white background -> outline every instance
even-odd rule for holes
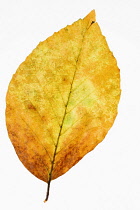
[[[10,209],[19,210],[78,210],[140,210],[140,92],[140,8],[138,0],[73,0],[67,1],[61,0],[57,1],[51,0],[1,0],[0,5],[0,210],[6,210]],[[113,52],[118,62],[118,65],[121,71],[121,82],[122,94],[119,106],[119,113],[114,125],[102,143],[95,148],[95,150],[86,155],[82,160],[67,173],[52,182],[49,200],[45,205],[43,202],[45,196],[47,184],[39,180],[26,170],[17,157],[8,137],[5,125],[5,97],[9,81],[19,65],[36,46],[39,42],[44,40],[55,32],[78,19],[87,15],[92,9],[96,9],[97,19],[103,33],[106,37],[110,48]]]

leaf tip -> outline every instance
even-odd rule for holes
[[[94,8],[84,19],[88,20],[90,23],[97,21],[96,20],[96,14]]]

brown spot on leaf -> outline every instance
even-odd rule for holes
[[[36,111],[36,107],[32,104],[30,104],[32,103],[28,104],[28,109]]]

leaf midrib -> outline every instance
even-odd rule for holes
[[[59,132],[56,143],[53,157],[52,162],[51,171],[50,169],[49,178],[48,184],[50,182],[52,178],[52,174],[54,166],[55,158],[57,153],[57,149],[58,147],[59,141],[62,131],[62,130],[64,123],[67,112],[67,109],[69,102],[72,90],[72,88],[75,77],[77,69],[77,64],[80,54],[80,53],[79,53],[76,63],[75,67],[76,65],[76,67],[73,77],[70,88],[70,92],[69,93],[67,102],[65,106],[65,111],[62,119],[62,123],[61,123]],[[79,51],[81,52],[81,50]]]
[[[62,123],[61,123],[59,132],[56,143],[54,153],[52,162],[52,166],[51,169],[53,169],[49,172],[51,172],[51,177],[52,175],[53,170],[54,166],[53,168],[55,160],[55,159],[57,152],[57,150],[59,142],[60,137],[62,133],[62,129],[64,124],[65,118],[67,114],[67,109],[70,99],[70,98],[72,91],[73,85],[77,70],[78,69],[77,66],[79,60],[79,56],[80,57],[83,46],[83,42],[85,37],[85,35],[87,31],[94,22],[91,22],[91,23],[87,29],[86,27],[85,34],[84,32],[83,37],[81,47],[79,51],[79,54],[78,54],[75,66],[75,70],[73,76],[70,88],[70,92],[69,93],[67,102],[65,106],[65,111],[62,119]]]
[[[51,168],[49,173],[48,186],[47,193],[46,197],[45,202],[48,200],[49,194],[50,184],[52,179],[52,175],[54,167],[55,159],[57,152],[57,150],[59,142],[61,136],[62,130],[64,124],[65,118],[67,114],[67,109],[69,102],[72,91],[74,81],[77,70],[77,65],[79,60],[79,56],[80,57],[83,45],[83,40],[84,42],[85,35],[87,31],[94,22],[91,22],[90,26],[88,28],[87,27],[83,36],[82,42],[82,46],[81,47],[78,55],[77,58],[75,66],[75,70],[73,76],[70,88],[70,92],[69,93],[67,102],[65,106],[65,110],[62,120],[62,124],[61,122],[60,128],[57,139],[54,152],[53,157],[51,164]]]

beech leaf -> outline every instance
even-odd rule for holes
[[[120,97],[120,73],[115,59],[107,44],[105,37],[102,34],[98,24],[95,20],[95,11],[93,10],[84,18],[79,20],[55,33],[44,41],[39,44],[19,67],[13,76],[8,89],[6,100],[6,121],[9,137],[20,160],[28,170],[38,178],[48,183],[48,187],[45,201],[48,200],[50,185],[51,181],[64,174],[82,158],[104,139],[108,131],[112,126],[117,114],[117,109]]]

